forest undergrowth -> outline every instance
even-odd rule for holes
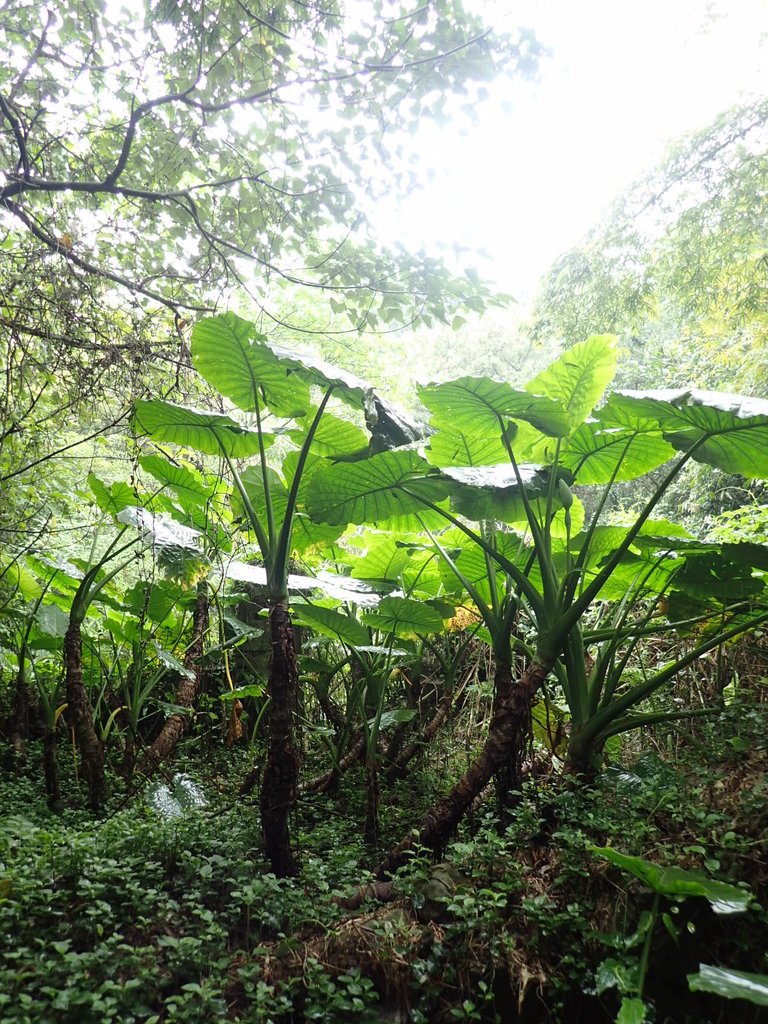
[[[365,816],[362,768],[351,768],[335,792],[304,797],[292,823],[303,866],[299,878],[276,879],[261,852],[257,804],[237,793],[254,755],[212,740],[201,757],[199,736],[190,736],[160,778],[140,792],[113,778],[111,802],[101,818],[70,805],[57,815],[48,809],[32,779],[41,769],[42,749],[32,742],[25,763],[5,761],[0,782],[4,818],[0,827],[0,1020],[2,1024],[190,1021],[293,1022],[316,1021],[612,1021],[623,996],[637,991],[637,973],[647,945],[643,998],[658,1022],[759,1022],[762,1008],[689,990],[686,979],[702,963],[728,963],[734,970],[761,972],[766,931],[768,710],[763,684],[754,687],[751,709],[725,707],[720,716],[688,722],[683,730],[647,729],[614,751],[610,764],[587,789],[556,773],[540,752],[511,811],[500,821],[492,791],[475,808],[439,862],[419,849],[391,881],[378,881],[372,872],[379,856],[466,762],[468,736],[452,734],[408,776],[382,793],[380,851],[365,848],[361,824]],[[672,895],[653,918],[649,886],[597,852],[607,848],[661,865],[680,868],[748,890],[744,912],[718,916],[704,897]],[[60,758],[66,792],[78,791],[71,760]]]

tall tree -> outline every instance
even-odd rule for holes
[[[643,376],[683,385],[694,379],[700,385],[762,391],[768,381],[768,324],[765,301],[768,248],[766,244],[764,197],[768,188],[768,103],[761,100],[724,113],[714,123],[675,144],[659,167],[650,171],[617,200],[605,221],[556,262],[545,279],[533,311],[532,332],[535,339],[554,338],[572,346],[594,331],[616,331],[634,356],[622,372],[621,383],[644,387]]]
[[[530,33],[498,37],[460,0],[442,0],[413,7],[372,0],[364,5],[283,0],[277,4],[156,0],[122,6],[87,0],[52,5],[21,1],[5,3],[0,74],[0,202],[17,227],[83,274],[95,275],[176,312],[209,308],[221,293],[242,285],[263,305],[278,282],[307,284],[331,296],[359,326],[411,317],[423,310],[442,316],[466,297],[467,282],[450,279],[433,259],[380,249],[371,236],[364,204],[381,191],[411,187],[417,178],[398,158],[398,134],[443,109],[451,94],[470,95],[501,68],[522,72],[535,68],[538,46]]]

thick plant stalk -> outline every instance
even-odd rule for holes
[[[23,755],[26,742],[29,737],[29,688],[24,668],[24,659],[22,654],[15,686],[13,704],[10,719],[10,733],[11,745],[16,754]]]
[[[48,806],[52,810],[59,810],[61,806],[61,796],[57,755],[57,748],[55,727],[46,729],[43,744],[43,765],[45,786]]]
[[[82,776],[86,783],[91,808],[98,813],[106,798],[106,785],[103,749],[95,730],[92,713],[83,682],[82,659],[82,641],[80,621],[71,620],[64,637],[64,652],[65,678],[68,718],[74,729],[76,742],[80,752]]]
[[[379,837],[379,823],[378,819],[380,792],[378,777],[378,769],[375,749],[373,754],[366,758],[365,770],[366,790],[366,814],[364,830],[364,841],[368,847],[375,847]]]
[[[449,690],[440,700],[431,719],[417,737],[401,749],[397,756],[387,768],[385,774],[386,781],[391,782],[403,777],[407,772],[408,765],[424,747],[431,742],[447,719],[453,702],[453,691]]]
[[[263,779],[260,804],[265,850],[273,871],[278,878],[296,875],[298,868],[291,846],[288,824],[289,814],[297,799],[300,756],[294,733],[294,721],[297,710],[298,694],[298,667],[294,633],[285,599],[271,604],[269,616],[272,656],[268,688],[270,700],[268,753]]]
[[[300,784],[299,789],[300,793],[326,793],[332,791],[337,785],[340,776],[350,768],[362,760],[366,749],[366,738],[362,731],[346,754],[340,760],[338,765],[315,777]]]
[[[209,595],[207,582],[200,582],[198,586],[192,625],[192,640],[185,654],[184,662],[187,673],[180,680],[175,697],[175,703],[180,707],[190,709],[194,708],[200,690],[202,675],[202,658],[204,651],[204,641],[209,619]],[[190,721],[188,713],[179,712],[171,715],[166,719],[160,732],[142,758],[140,771],[145,774],[151,774],[161,762],[169,757],[186,731]]]
[[[510,665],[498,664],[496,671],[496,690],[498,697],[486,742],[481,752],[451,791],[438,802],[423,818],[417,837],[408,837],[390,851],[376,869],[376,876],[382,877],[394,871],[405,862],[414,845],[426,846],[439,854],[443,849],[477,796],[481,793],[495,772],[511,764],[520,765],[528,742],[531,708],[536,693],[547,677],[552,665],[534,661],[516,682],[512,682]]]

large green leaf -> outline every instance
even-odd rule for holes
[[[277,415],[292,417],[305,415],[311,404],[308,384],[293,372],[290,360],[281,360],[266,343],[266,338],[256,330],[255,326],[232,313],[199,320],[193,329],[191,343],[192,359],[196,368],[209,383],[241,409],[248,411],[266,408]]]
[[[242,409],[252,412],[264,405],[274,414],[289,417],[302,417],[311,411],[309,386],[316,386],[325,391],[332,387],[336,397],[364,411],[367,426],[372,435],[374,450],[382,450],[413,442],[424,436],[425,431],[373,391],[370,385],[357,377],[312,356],[269,344],[253,325],[231,313],[204,319],[197,324],[192,334],[192,358],[197,369],[212,385]]]
[[[604,420],[611,419],[618,425],[634,426],[645,421],[658,425],[665,440],[677,450],[691,453],[695,460],[709,464],[729,473],[740,474],[749,478],[768,478],[768,401],[723,393],[694,390],[658,390],[654,391],[622,391],[614,394],[602,414]]]
[[[448,489],[447,482],[436,474],[435,470],[414,452],[409,450],[383,452],[360,462],[339,464],[319,469],[312,477],[307,489],[306,501],[308,513],[317,521],[338,524],[377,522],[418,511],[424,507],[421,498],[437,502],[446,496]]]
[[[108,486],[91,471],[87,478],[88,485],[100,510],[116,516],[122,509],[131,506],[135,506],[139,498],[137,490],[124,481],[117,481]]]
[[[569,420],[561,405],[550,397],[542,397],[542,392],[516,390],[511,385],[484,377],[465,377],[442,384],[430,384],[419,388],[420,398],[430,411],[433,424],[472,436],[500,438],[509,418],[526,421],[544,434],[562,437],[569,430]]]
[[[647,473],[672,458],[675,452],[671,445],[662,438],[660,430],[627,427],[605,426],[599,417],[588,420],[577,429],[560,455],[559,464],[572,472],[577,483],[586,485],[607,483],[613,479],[620,481],[632,480]]]
[[[317,632],[353,646],[366,645],[371,641],[367,628],[352,616],[344,614],[333,609],[303,603],[293,605],[292,609],[300,624],[307,625]]]
[[[760,1006],[768,1006],[768,975],[763,974],[737,971],[700,963],[698,973],[687,975],[690,990],[712,993],[728,999],[743,999]]]
[[[351,572],[352,576],[357,579],[388,581],[398,583],[410,557],[408,550],[397,541],[396,537],[385,534],[375,534],[369,533],[365,535],[366,553],[354,559]],[[355,538],[356,544],[362,538]]]
[[[711,879],[699,872],[688,871],[675,866],[664,867],[638,857],[623,854],[610,847],[593,847],[592,851],[608,860],[621,869],[627,871],[644,882],[655,892],[661,895],[686,897],[697,896],[707,899],[716,913],[734,913],[746,910],[752,899],[752,894],[747,890],[716,880]]]
[[[617,338],[611,335],[594,335],[585,341],[570,348],[536,377],[525,385],[526,390],[536,395],[543,395],[558,403],[566,412],[571,431],[582,424],[598,403],[615,374],[617,357]]]
[[[134,405],[132,427],[137,434],[147,435],[157,442],[172,443],[212,455],[225,454],[232,458],[244,458],[258,453],[260,449],[259,435],[257,431],[242,426],[228,416],[169,403],[162,400],[137,400]],[[274,439],[271,434],[262,434],[263,445],[267,448]]]
[[[159,455],[150,455],[139,458],[139,464],[142,469],[150,474],[166,487],[172,490],[182,508],[186,511],[206,506],[216,496],[225,494],[226,488],[220,480],[213,484],[206,481],[201,473],[188,465],[173,462]]]
[[[401,597],[391,596],[383,598],[375,611],[363,613],[363,621],[370,627],[385,633],[391,633],[397,636],[421,636],[434,634],[443,631],[443,619],[437,610],[425,603]]]
[[[369,440],[365,433],[353,423],[325,412],[317,426],[312,441],[312,451],[321,456],[334,460],[351,460],[367,457],[369,453]],[[291,438],[299,447],[305,442],[306,430],[290,431]]]
[[[443,426],[430,438],[425,454],[430,463],[439,467],[452,466],[462,467],[497,464],[508,460],[508,454],[501,438],[500,432],[490,432],[485,435],[478,435]]]

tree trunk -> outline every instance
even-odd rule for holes
[[[409,837],[392,849],[376,869],[377,876],[381,877],[394,871],[405,862],[414,843],[430,848],[439,855],[456,829],[463,816],[497,770],[510,765],[521,765],[529,735],[531,706],[536,693],[548,675],[552,664],[533,662],[514,685],[511,680],[511,668],[507,665],[496,665],[496,699],[488,737],[481,752],[456,785],[423,819],[417,839]]]
[[[188,709],[194,708],[200,690],[202,674],[202,659],[204,651],[204,641],[209,619],[209,594],[207,580],[198,584],[197,594],[192,623],[192,640],[185,653],[184,664],[188,674],[181,677],[175,695],[175,703],[179,706]],[[171,715],[166,719],[160,732],[142,758],[140,770],[143,774],[148,775],[155,771],[162,761],[169,757],[188,728],[190,716],[182,711]]]
[[[288,823],[289,814],[297,798],[300,757],[294,734],[294,722],[298,701],[298,668],[295,640],[286,600],[278,600],[270,606],[269,618],[272,653],[268,690],[270,699],[268,752],[263,780],[260,805],[266,854],[277,878],[297,875],[298,868],[291,846]]]
[[[12,709],[10,719],[10,733],[11,745],[16,755],[24,755],[26,741],[29,737],[29,688],[25,671],[25,660],[22,654],[17,676]]]
[[[404,776],[408,765],[413,758],[430,743],[447,719],[453,702],[453,690],[449,690],[439,702],[433,716],[418,736],[401,750],[394,761],[387,768],[385,776],[387,782],[392,782]]]
[[[57,749],[55,728],[47,728],[43,742],[43,768],[48,807],[52,810],[57,811],[61,809],[61,797],[57,756]]]
[[[368,847],[373,848],[377,844],[379,836],[378,815],[380,790],[379,789],[378,774],[376,757],[377,757],[375,749],[372,754],[366,758],[365,772],[366,786],[366,816],[364,830],[364,841]]]
[[[92,712],[83,683],[82,660],[82,640],[80,622],[71,621],[64,637],[64,655],[67,708],[67,716],[74,729],[81,760],[81,773],[86,783],[91,808],[98,813],[106,798],[106,785],[103,749],[94,727]]]
[[[336,787],[340,776],[350,768],[362,760],[366,747],[366,739],[364,733],[360,733],[356,740],[345,755],[339,761],[338,765],[319,775],[302,783],[299,787],[300,793],[328,793]]]

